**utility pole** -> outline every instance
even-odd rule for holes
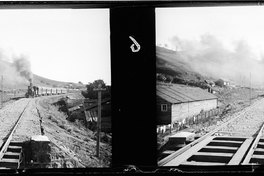
[[[251,104],[251,98],[252,94],[251,89],[251,71],[250,74],[250,106]]]
[[[100,141],[101,125],[101,91],[107,90],[104,87],[103,89],[101,84],[99,84],[98,87],[99,88],[95,88],[92,90],[97,91],[98,91],[98,110],[97,125],[97,144],[96,151],[96,155],[99,159],[100,156],[99,151],[100,145]]]
[[[1,92],[2,90],[1,95],[1,109],[3,106],[3,92],[4,94],[3,89],[3,74],[1,77]]]

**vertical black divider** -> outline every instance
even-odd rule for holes
[[[135,165],[139,167],[144,166],[156,166],[157,162],[156,153],[157,149],[156,128],[156,81],[155,77],[156,69],[155,36],[155,8],[145,7],[135,7],[114,8],[110,9],[111,50],[111,56],[112,104],[112,121],[113,135],[112,139],[113,145],[112,154],[112,166],[117,167],[127,165]],[[134,48],[137,52],[133,52],[131,48],[132,43]],[[138,46],[140,44],[140,50]]]

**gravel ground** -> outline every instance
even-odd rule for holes
[[[41,135],[40,124],[40,118],[38,115],[35,102],[35,99],[30,99],[30,101],[28,105],[17,128],[13,135],[13,140],[16,141],[25,141],[30,140],[31,137],[35,135]]]
[[[19,116],[30,100],[31,99],[21,99],[11,103],[5,104],[5,106],[1,109],[0,110],[0,144],[2,140],[2,139],[6,138],[11,129],[17,120]]]
[[[254,102],[251,106],[247,107],[240,112],[236,113],[232,116],[229,118],[232,118],[238,115],[239,116],[236,120],[231,123],[230,123],[225,127],[219,130],[215,135],[220,136],[233,136],[250,137],[256,135],[262,125],[263,125],[264,121],[264,99],[260,99],[259,101]]]

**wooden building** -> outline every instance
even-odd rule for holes
[[[178,84],[173,84],[157,83],[156,97],[157,99],[157,109],[156,107],[157,115],[157,125],[165,125],[174,123],[176,121],[180,121],[188,117],[199,114],[201,110],[208,111],[217,107],[218,105],[218,98],[214,95],[210,93],[206,90],[196,87],[192,87],[184,85]]]
[[[106,98],[101,101],[101,127],[102,131],[107,132],[111,132],[111,98]],[[86,99],[85,101],[84,99],[84,104],[86,112],[86,118],[85,116],[87,122],[90,121],[97,121],[98,109],[98,104],[97,100],[90,100]]]

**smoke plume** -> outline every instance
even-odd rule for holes
[[[261,59],[257,59],[257,57],[247,42],[243,40],[235,41],[232,48],[225,46],[223,42],[214,36],[212,35],[206,34],[201,36],[199,40],[190,40],[182,39],[176,36],[171,39],[171,43],[176,50],[177,58],[191,66],[193,70],[203,75],[213,77],[217,79],[222,78],[228,79],[238,84],[246,86],[250,86],[250,74],[251,76],[251,82],[253,86],[264,86],[264,55],[263,53]]]
[[[23,56],[13,58],[9,58],[3,54],[3,52],[0,48],[0,79],[3,75],[3,85],[4,89],[24,88],[28,85],[29,78],[30,79],[32,79],[32,75],[30,67],[30,62]],[[10,61],[11,59],[11,63]],[[1,82],[1,78],[0,80]]]
[[[20,58],[15,58],[13,64],[16,69],[16,70],[21,76],[25,78],[29,81],[33,80],[32,79],[31,65],[28,59],[27,59],[23,56],[18,57]]]

